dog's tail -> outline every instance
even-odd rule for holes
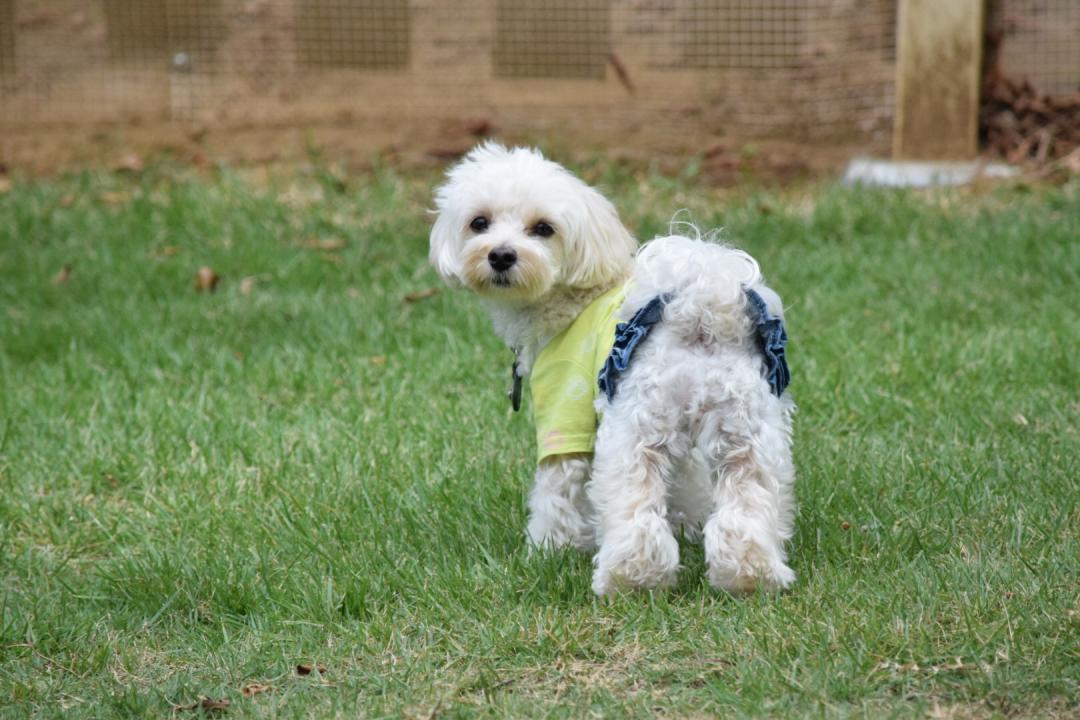
[[[701,237],[691,225],[697,237],[674,235],[653,240],[642,247],[637,256],[631,290],[625,307],[631,312],[658,295],[668,294],[670,298],[663,312],[664,325],[691,344],[739,343],[750,337],[753,331],[753,322],[747,311],[746,289],[754,289],[765,302],[770,314],[782,318],[782,308],[779,296],[764,285],[758,263],[747,253]]]

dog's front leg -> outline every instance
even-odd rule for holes
[[[581,550],[591,550],[594,546],[594,537],[591,519],[591,507],[585,491],[585,484],[588,480],[591,466],[591,456],[586,454],[568,454],[546,457],[538,466],[529,499],[529,517],[527,532],[530,545],[540,548],[557,548],[569,545]]]

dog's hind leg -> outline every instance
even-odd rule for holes
[[[756,416],[752,427],[733,420],[729,410],[714,418],[705,418],[704,427],[711,428],[698,440],[716,470],[715,507],[705,526],[705,552],[710,583],[716,588],[739,594],[761,589],[770,591],[783,589],[794,581],[794,572],[787,566],[784,544],[792,535],[794,514],[793,486],[794,470],[791,458],[788,411],[780,409],[780,400],[770,400],[771,412]]]
[[[679,565],[678,545],[667,518],[667,485],[678,453],[676,432],[659,431],[654,425],[647,429],[639,427],[633,418],[613,408],[606,413],[598,434],[592,477],[588,490],[597,515],[598,551],[594,559],[593,590],[600,595],[608,595],[622,588],[646,589],[671,585],[676,578]]]

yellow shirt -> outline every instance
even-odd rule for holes
[[[555,455],[574,453],[591,453],[594,449],[597,424],[594,402],[598,391],[597,377],[610,352],[615,338],[616,314],[626,295],[626,286],[619,286],[598,297],[566,329],[547,344],[534,363],[530,379],[533,415],[537,434],[538,460]]]

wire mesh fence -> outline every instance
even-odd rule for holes
[[[1006,74],[1028,80],[1042,92],[1052,95],[1066,95],[1080,92],[1080,3],[1076,0],[993,0],[988,23],[1002,33],[1001,63]]]
[[[485,117],[508,128],[648,132],[677,136],[691,131],[709,137],[822,139],[887,146],[893,120],[896,0],[420,0],[0,0],[0,124],[201,122],[287,125],[365,119],[390,124],[458,117]],[[1080,81],[1080,3],[1075,0],[998,0],[1006,30],[1004,64],[1054,92],[1072,92]]]

